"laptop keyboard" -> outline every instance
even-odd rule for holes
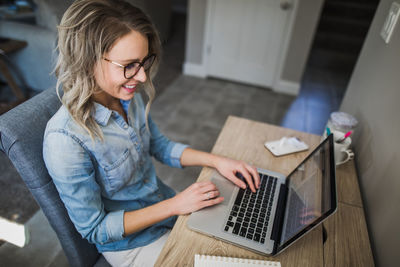
[[[265,242],[266,234],[269,223],[272,207],[272,203],[275,193],[277,178],[263,174],[259,174],[261,179],[261,184],[259,189],[254,193],[252,193],[248,185],[246,189],[239,189],[236,199],[225,226],[224,231],[229,232],[232,228],[232,234],[240,236],[264,244]]]

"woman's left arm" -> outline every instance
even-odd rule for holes
[[[260,178],[257,171],[255,167],[250,165],[245,162],[232,159],[196,150],[189,148],[185,148],[181,156],[180,162],[182,166],[203,166],[212,167],[218,170],[219,173],[232,182],[241,188],[245,188],[246,184],[242,180],[237,177],[237,173],[241,173],[244,178],[252,191],[255,192],[257,187],[259,189],[260,182]]]

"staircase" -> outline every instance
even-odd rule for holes
[[[310,67],[335,71],[345,72],[351,74],[358,57],[379,2],[379,0],[326,0],[320,17],[320,21],[315,35],[313,44],[308,63]]]

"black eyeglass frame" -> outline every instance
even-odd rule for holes
[[[156,58],[156,54],[150,54],[143,59],[142,62],[138,61],[134,61],[129,63],[126,65],[121,64],[117,62],[111,60],[104,57],[102,58],[105,60],[108,62],[109,62],[124,69],[124,76],[126,79],[130,79],[134,77],[140,70],[143,67],[145,71],[148,71],[150,69],[154,62]],[[126,72],[127,72],[126,69],[131,65],[136,63],[139,63],[139,66],[135,73],[129,77],[127,77]],[[151,58],[153,58],[150,65],[146,68],[144,68],[144,64]]]

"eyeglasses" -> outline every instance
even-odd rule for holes
[[[139,71],[142,66],[145,70],[143,71],[148,71],[154,62],[156,57],[156,55],[155,54],[151,54],[144,58],[142,62],[132,62],[126,65],[123,65],[114,61],[110,60],[106,58],[102,58],[105,60],[124,69],[124,76],[126,79],[130,79],[136,75]]]

